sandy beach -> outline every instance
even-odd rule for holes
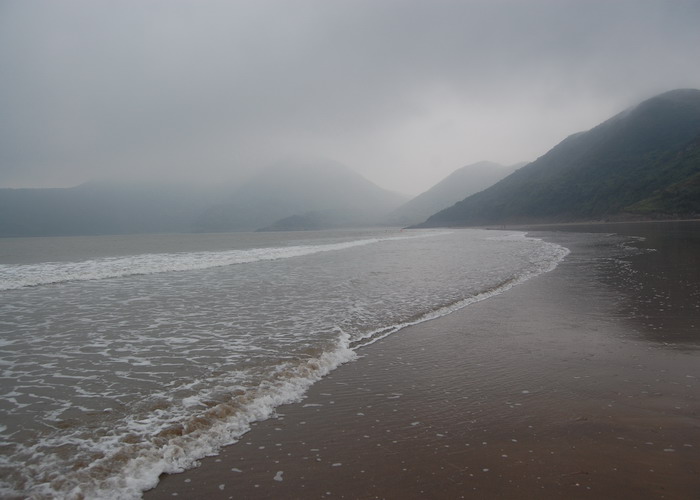
[[[580,226],[576,231],[599,231],[597,236],[548,230],[531,233],[570,248],[571,253],[553,272],[546,273],[493,298],[469,306],[453,314],[403,330],[359,351],[360,359],[344,365],[313,386],[302,402],[278,408],[278,417],[257,423],[239,442],[202,461],[199,468],[162,478],[157,487],[144,495],[148,499],[176,498],[525,498],[688,499],[700,497],[700,287],[698,222],[594,227]],[[632,246],[643,251],[623,251],[609,232],[646,236],[646,240]]]

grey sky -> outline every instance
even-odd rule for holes
[[[415,194],[427,188],[457,168],[483,159],[509,164],[536,158],[569,134],[589,128],[626,107],[662,91],[683,87],[700,88],[700,1],[666,0],[489,0],[252,0],[248,1],[168,0],[76,0],[50,1],[0,0],[0,187],[65,186],[104,176],[217,180],[240,177],[255,168],[283,158],[301,156],[327,157],[343,162],[385,188]]]

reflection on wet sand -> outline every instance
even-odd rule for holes
[[[694,498],[700,490],[700,366],[697,332],[697,252],[679,248],[697,241],[693,232],[690,243],[650,237],[634,246],[657,251],[621,252],[619,244],[629,240],[614,236],[552,232],[548,238],[573,250],[558,268],[508,292],[432,322],[408,328],[360,351],[360,360],[342,367],[314,386],[302,403],[280,407],[280,417],[257,424],[239,443],[204,461],[200,468],[164,478],[145,498],[170,498],[174,495],[230,498]]]

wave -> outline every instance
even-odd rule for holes
[[[473,304],[501,294],[519,284],[541,274],[554,270],[561,261],[570,253],[569,249],[553,243],[546,242],[539,256],[535,256],[542,260],[536,258],[532,268],[527,269],[522,273],[505,280],[497,285],[465,299],[453,302],[415,316],[407,321],[372,331],[351,342],[350,348],[357,349],[371,344],[407,327],[415,325],[450,314]],[[519,240],[526,239],[543,241],[541,239],[529,237],[524,233],[515,233],[509,235],[489,238],[493,240]]]
[[[202,427],[170,439],[165,445],[156,446],[151,442],[131,450],[131,457],[124,466],[118,465],[119,473],[110,476],[101,482],[84,483],[79,492],[89,498],[107,498],[117,500],[139,498],[142,491],[154,487],[162,473],[176,473],[195,466],[200,458],[218,453],[222,446],[234,443],[249,430],[252,422],[269,419],[280,405],[300,401],[311,386],[341,365],[356,359],[358,350],[409,326],[415,325],[447,315],[469,305],[503,293],[513,287],[541,274],[551,271],[570,253],[567,248],[551,243],[544,243],[543,247],[533,257],[531,267],[489,289],[470,297],[415,316],[411,319],[370,332],[359,338],[351,339],[350,335],[339,329],[335,348],[317,353],[308,359],[282,364],[273,379],[263,383],[255,390],[231,401],[214,406],[206,411],[208,422]],[[123,448],[94,466],[114,467],[114,456],[124,456]],[[200,423],[204,420],[202,415],[192,415],[189,419]]]
[[[63,498],[67,499],[136,500],[142,497],[143,492],[156,486],[161,475],[177,473],[198,465],[198,459],[217,454],[222,446],[236,443],[242,435],[249,431],[252,423],[272,417],[279,406],[300,401],[311,386],[339,366],[356,358],[356,353],[348,347],[348,336],[340,332],[335,348],[322,352],[311,358],[284,363],[278,367],[277,373],[254,389],[215,405],[202,412],[187,415],[177,411],[168,418],[161,418],[173,407],[156,412],[153,418],[129,417],[119,424],[119,429],[129,428],[131,437],[138,435],[138,439],[116,439],[110,435],[89,443],[82,440],[82,447],[101,457],[87,466],[57,476],[55,472],[62,466],[60,456],[43,454],[42,448],[53,449],[71,444],[71,436],[44,439],[40,444],[22,451],[29,454],[40,453],[43,459],[30,470],[32,486],[28,490],[29,498]],[[5,498],[19,498],[28,493],[0,487],[0,494]]]
[[[37,498],[59,496],[75,498],[135,499],[141,497],[142,492],[156,485],[161,473],[177,473],[194,466],[200,458],[217,453],[222,446],[236,442],[250,427],[251,423],[271,418],[278,406],[300,400],[311,386],[339,366],[356,358],[358,350],[404,328],[444,316],[474,303],[500,294],[529,279],[552,270],[569,254],[569,249],[552,243],[545,243],[530,256],[527,268],[468,298],[446,304],[429,311],[420,312],[406,320],[354,337],[336,327],[337,335],[332,345],[309,353],[309,358],[286,361],[269,377],[257,386],[238,395],[231,383],[231,396],[210,407],[207,402],[215,400],[206,393],[184,400],[180,408],[163,408],[155,413],[156,421],[134,415],[121,422],[130,432],[151,438],[117,441],[111,435],[95,441],[94,445],[103,457],[86,468],[66,474],[58,481],[51,481],[59,467],[47,457],[41,461],[41,470],[32,470],[34,486],[30,492]],[[382,241],[428,236],[428,234],[358,240],[334,244],[186,254],[151,254],[137,257],[181,257],[193,261],[200,255],[218,256],[217,264],[199,267],[185,266],[184,270],[290,257],[366,245]],[[540,240],[519,234],[508,238]],[[49,450],[62,443],[43,443]],[[201,409],[190,414],[189,407]],[[237,260],[224,263],[224,257]],[[4,494],[17,493],[6,489]],[[172,269],[149,271],[166,272]]]
[[[246,391],[233,387],[227,400],[211,405],[206,393],[175,405],[171,398],[154,395],[151,399],[156,410],[149,415],[131,415],[113,424],[113,432],[88,439],[81,435],[61,434],[48,435],[32,446],[20,446],[11,460],[33,462],[20,472],[25,489],[21,492],[0,480],[0,494],[2,498],[66,499],[135,500],[142,497],[143,492],[154,487],[163,473],[172,474],[197,466],[199,459],[216,454],[222,446],[234,443],[249,430],[252,423],[270,418],[281,405],[298,402],[312,385],[339,366],[356,358],[356,353],[348,347],[348,336],[339,331],[335,347],[309,358],[286,362],[277,367],[276,372],[257,386]],[[65,467],[64,458],[57,454],[44,451],[71,447],[80,442],[81,452],[94,457],[87,466],[55,473]],[[188,412],[188,406],[205,407],[203,411]],[[36,455],[41,455],[41,461],[35,462]]]
[[[362,239],[330,244],[256,248],[221,251],[209,251],[182,253],[167,253],[145,254],[104,258],[74,262],[48,262],[32,264],[0,265],[0,291],[77,281],[95,280],[161,273],[198,270],[241,264],[298,257],[323,252],[342,250],[354,247],[368,245],[384,241],[418,238],[443,234],[435,232],[426,234]]]

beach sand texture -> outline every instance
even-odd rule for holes
[[[634,246],[656,248],[622,259],[607,235],[589,237],[567,232],[532,233],[568,247],[572,253],[555,269],[493,298],[469,306],[451,315],[406,329],[359,351],[361,358],[338,369],[312,387],[302,402],[278,408],[279,417],[258,423],[238,443],[201,462],[201,467],[166,477],[144,498],[397,498],[652,498],[683,499],[700,498],[700,292],[698,223],[685,224],[590,227],[576,230],[644,234],[648,239]]]

